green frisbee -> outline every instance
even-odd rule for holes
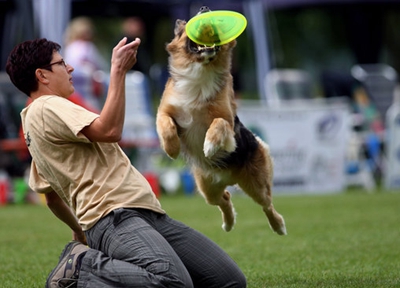
[[[186,32],[189,38],[195,43],[210,46],[216,45],[218,46],[223,45],[237,38],[245,29],[247,25],[247,20],[243,15],[237,12],[224,10],[215,10],[217,11],[206,12],[195,16],[188,21],[186,25]]]

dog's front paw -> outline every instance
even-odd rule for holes
[[[216,154],[220,150],[225,151],[229,153],[235,151],[236,147],[236,141],[234,137],[234,132],[229,125],[228,122],[221,118],[217,118],[213,120],[211,125],[207,131],[203,147],[204,155],[208,158],[210,158]]]
[[[170,158],[175,159],[179,156],[180,150],[180,141],[178,137],[177,136],[173,138],[163,142],[163,149]]]
[[[220,148],[212,143],[206,139],[204,143],[204,145],[203,149],[205,157],[210,158],[215,155],[215,154]]]
[[[235,139],[233,137],[225,139],[224,143],[222,140],[217,143],[210,142],[207,138],[205,139],[203,149],[205,157],[210,158],[216,154],[219,150],[222,150],[230,153],[231,152],[235,151],[236,147],[236,143]]]
[[[161,147],[166,153],[170,158],[175,159],[177,158],[180,152],[180,140],[178,135],[177,128],[172,118],[160,112],[157,116],[156,126],[159,137]]]

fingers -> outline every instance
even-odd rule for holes
[[[137,51],[137,50],[141,42],[142,41],[138,38],[136,38],[136,39],[125,45],[126,49],[133,49],[136,53]]]
[[[130,70],[132,67],[136,62],[137,51],[139,46],[141,42],[142,41],[138,38],[128,43],[127,42],[127,38],[125,37],[114,47],[111,62],[113,64],[117,64],[121,69],[126,70]]]
[[[117,45],[114,49],[114,51],[126,51],[133,50],[135,57],[137,53],[137,50],[141,42],[142,41],[138,38],[137,38],[129,43],[126,44],[127,40],[127,39],[125,36]]]
[[[137,38],[129,43],[127,43],[127,37],[123,37],[119,42],[114,48],[114,50],[120,50],[121,48],[126,49],[137,49],[139,46],[141,42],[142,41],[138,38]]]
[[[116,46],[115,48],[119,48],[125,45],[127,41],[127,37],[123,37],[125,38],[122,38]]]
[[[135,48],[139,47],[139,46],[141,42],[140,38],[136,38],[132,41],[128,43],[127,42],[127,37],[122,38],[120,41],[116,46],[117,49],[125,46],[125,47],[129,49],[130,48]]]

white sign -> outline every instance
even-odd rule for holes
[[[158,143],[158,140],[155,128],[155,118],[152,114],[151,110],[150,97],[147,79],[145,75],[138,71],[131,71],[126,76],[126,84],[125,91],[126,89],[125,118],[122,139],[126,143],[134,144],[134,146],[153,146]]]
[[[274,193],[329,193],[342,191],[345,187],[345,168],[346,147],[350,130],[349,119],[350,114],[348,105],[344,103],[329,103],[316,100],[303,100],[299,102],[288,102],[278,107],[271,108],[258,104],[249,104],[249,102],[242,102],[238,109],[238,115],[243,124],[268,143],[274,162]]]

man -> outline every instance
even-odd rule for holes
[[[125,75],[136,62],[136,55],[140,42],[138,38],[128,44],[125,37],[114,47],[111,58],[110,81],[106,102],[100,114],[93,113],[66,99],[74,92],[72,72],[74,68],[64,62],[60,52],[60,45],[44,39],[23,42],[12,49],[6,65],[6,70],[15,86],[34,100],[21,113],[22,123],[25,139],[32,157],[29,185],[39,193],[44,193],[50,210],[73,230],[73,239],[65,248],[56,267],[47,278],[46,287],[213,287],[246,287],[246,279],[233,260],[214,243],[203,235],[179,222],[172,219],[165,213],[146,180],[131,164],[128,158],[117,144],[121,137],[124,119],[125,103]]]

